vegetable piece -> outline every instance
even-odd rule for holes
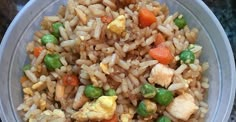
[[[54,35],[50,34],[45,34],[41,39],[42,44],[45,45],[48,43],[58,44],[58,40],[57,39]]]
[[[62,65],[60,61],[60,55],[58,54],[47,54],[44,58],[44,63],[49,70],[53,70],[57,68],[60,68]]]
[[[79,85],[79,81],[77,76],[72,74],[67,74],[62,77],[62,82],[63,80],[64,85],[77,86]]]
[[[187,24],[187,23],[183,16],[181,16],[177,17],[174,21],[175,25],[178,26],[179,29],[183,29]]]
[[[28,64],[23,67],[23,71],[28,70],[32,69],[31,68],[31,66],[32,65]]]
[[[149,55],[153,58],[159,61],[160,63],[165,64],[170,64],[174,58],[170,51],[167,47],[161,46],[159,46],[155,48],[149,50]]]
[[[113,89],[107,89],[109,90],[105,91],[105,95],[108,96],[115,96],[116,95],[116,91]]]
[[[34,56],[37,57],[38,57],[43,50],[45,48],[41,47],[35,47],[34,50]]]
[[[109,16],[102,16],[101,19],[102,22],[105,23],[109,24],[109,23],[113,21],[113,18]]]
[[[139,16],[138,14],[139,22],[140,27],[143,27],[141,28],[149,26],[155,22],[156,22],[156,18],[154,14],[152,12],[145,8],[141,8],[139,11]]]
[[[158,118],[155,122],[171,122],[171,119],[166,116],[162,116]]]
[[[162,88],[158,89],[157,88],[157,93],[154,98],[154,101],[159,104],[162,105],[166,106],[170,104],[172,102],[173,98],[173,93],[172,92]]]
[[[146,98],[153,98],[156,94],[156,88],[152,85],[147,83],[141,86],[141,92],[145,99]]]
[[[154,44],[157,46],[162,43],[166,41],[165,40],[164,36],[160,33],[158,33],[156,37],[156,40]]]
[[[104,120],[101,122],[118,122],[118,118],[116,114],[114,114],[112,118],[109,120]]]
[[[194,63],[195,57],[194,53],[192,51],[188,50],[185,50],[181,52],[179,56],[181,61],[184,63],[189,64]]]
[[[139,115],[142,117],[147,117],[151,115],[157,111],[157,107],[155,103],[154,103],[149,100],[144,100],[140,102],[136,111],[138,114]]]
[[[85,91],[84,92],[86,97],[87,97],[91,99],[99,98],[101,95],[102,97],[103,91],[101,88],[93,86],[94,85],[88,85],[85,87]]]
[[[59,29],[60,27],[64,27],[62,23],[58,22],[54,23],[52,25],[53,32],[52,32],[54,36],[58,38],[59,36],[60,38],[60,33]]]

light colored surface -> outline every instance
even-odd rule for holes
[[[210,86],[208,98],[209,108],[210,109],[207,120],[212,122],[219,121],[227,121],[232,107],[235,90],[235,68],[231,48],[228,40],[223,30],[218,21],[215,17],[202,1],[198,0],[191,1],[187,0],[160,0],[166,2],[170,6],[171,12],[178,11],[184,15],[191,27],[196,27],[200,29],[199,44],[203,45],[203,55],[201,58],[202,61],[208,61],[210,65],[210,68],[207,74],[209,76]],[[0,94],[1,98],[1,108],[4,114],[1,118],[5,121],[13,122],[14,121],[21,120],[15,108],[22,102],[22,92],[19,80],[20,76],[23,74],[22,69],[23,65],[27,62],[27,56],[25,52],[25,47],[28,42],[32,40],[33,34],[35,31],[39,29],[39,24],[42,16],[49,15],[54,15],[59,5],[64,4],[66,0],[46,0],[48,1],[31,0],[16,17],[7,31],[2,43],[2,48],[0,48],[0,64],[1,68],[0,79],[1,84],[0,88],[1,90]]]

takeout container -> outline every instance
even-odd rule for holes
[[[203,46],[203,50],[202,57],[199,59],[203,62],[208,61],[210,66],[210,67],[206,74],[209,78],[210,86],[208,93],[208,97],[206,99],[209,105],[209,111],[206,118],[206,122],[225,122],[228,120],[232,107],[235,94],[236,79],[235,76],[235,65],[232,51],[227,37],[220,23],[206,5],[200,0],[161,0],[161,2],[165,2],[169,7],[171,13],[178,11],[184,15],[190,27],[196,27],[200,30],[197,44],[198,43]],[[3,39],[0,50],[0,94],[1,120],[11,122],[22,121],[16,109],[19,104],[22,103],[23,97],[21,86],[19,79],[23,74],[22,69],[23,65],[29,61],[25,50],[26,44],[32,40],[34,32],[40,29],[40,22],[43,16],[50,15],[55,15],[60,4],[66,4],[66,0],[31,0],[20,12],[15,18],[8,29]]]

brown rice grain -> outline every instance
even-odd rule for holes
[[[176,75],[180,75],[184,72],[183,71],[187,69],[187,65],[185,64],[181,64],[181,66],[176,69],[175,72]]]
[[[25,72],[24,70],[25,74],[30,80],[31,81],[34,83],[36,83],[38,80],[35,74],[29,70],[25,70]]]
[[[94,75],[98,78],[103,82],[107,82],[107,80],[106,75],[99,71],[95,71]]]
[[[168,90],[173,91],[178,90],[183,88],[187,88],[186,87],[187,84],[181,83],[175,83],[171,84],[168,88]]]
[[[139,86],[139,84],[140,84],[138,79],[130,73],[128,76],[130,80],[131,82],[132,80],[132,82],[135,86]]]
[[[171,36],[169,37],[173,36],[173,33],[167,28],[161,25],[158,25],[158,28],[160,31],[168,36]]]
[[[64,40],[68,40],[69,38],[66,32],[66,31],[63,27],[59,27],[59,30],[61,35]]]
[[[78,7],[76,7],[75,10],[79,19],[81,20],[83,24],[86,24],[88,19],[85,13]]]
[[[57,16],[45,16],[44,19],[52,22],[56,22],[60,20],[61,19]]]
[[[41,51],[41,52],[37,58],[34,64],[32,65],[36,66],[42,63],[42,62],[44,58],[47,53],[47,52],[48,51],[45,50]]]
[[[119,66],[126,70],[128,70],[130,67],[130,65],[126,62],[122,60],[119,60],[117,63]]]
[[[77,25],[78,20],[79,20],[77,16],[75,16],[69,23],[71,28],[72,27],[73,27]]]
[[[109,0],[103,0],[102,2],[104,5],[109,7],[114,10],[117,9],[117,6],[115,5],[116,4]]]

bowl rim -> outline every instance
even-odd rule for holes
[[[235,74],[235,63],[232,49],[227,36],[222,26],[216,17],[213,13],[207,6],[203,1],[199,0],[196,0],[191,2],[194,2],[201,6],[206,12],[205,14],[209,15],[211,19],[212,22],[214,22],[217,28],[221,33],[222,31],[221,35],[224,40],[225,46],[226,44],[226,49],[228,53],[229,59],[230,64],[232,64],[232,66],[230,70],[233,73],[231,74]],[[7,45],[7,41],[11,35],[16,25],[19,24],[18,21],[19,19],[25,17],[23,16],[26,11],[37,3],[37,0],[31,0],[26,4],[20,12],[19,12],[11,23],[4,36],[1,43],[0,48],[0,66],[2,63],[3,56],[5,51],[4,50],[5,45]],[[222,119],[223,121],[227,121],[228,120],[234,103],[235,91],[236,82],[234,82],[236,79],[236,75],[232,75],[231,78],[232,79],[231,83],[233,84],[231,88],[230,89],[230,93],[228,103],[226,107],[228,107],[227,108]],[[7,121],[8,119],[4,112],[3,107],[4,106],[2,101],[4,100],[0,99],[0,111],[1,109],[0,116],[2,120],[3,121]],[[178,2],[182,2],[181,1],[182,0],[177,0]],[[53,0],[48,0],[51,1],[55,1]],[[187,0],[183,0],[182,3],[183,1],[187,1]]]

